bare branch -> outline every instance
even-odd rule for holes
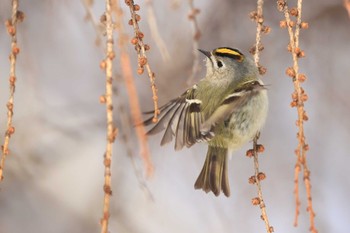
[[[142,74],[144,72],[144,68],[146,68],[151,84],[152,93],[153,97],[154,109],[154,114],[153,121],[156,122],[158,121],[158,116],[159,112],[158,103],[157,88],[155,82],[155,75],[150,66],[147,58],[146,51],[150,49],[149,45],[148,45],[143,42],[144,35],[141,31],[138,23],[141,19],[140,15],[137,14],[136,11],[140,10],[140,6],[136,4],[135,5],[133,0],[125,0],[126,5],[130,8],[131,19],[129,21],[129,25],[132,25],[134,29],[134,33],[135,37],[130,42],[135,45],[135,49],[137,53],[138,57],[138,74]]]
[[[129,102],[133,121],[138,138],[141,149],[141,155],[145,165],[146,170],[146,174],[149,178],[153,173],[153,164],[151,160],[150,152],[149,147],[147,141],[146,131],[144,125],[139,123],[143,122],[142,121],[142,114],[140,110],[140,105],[132,71],[131,63],[129,55],[127,51],[124,29],[121,23],[117,28],[119,35],[118,45],[119,45],[121,53],[120,58],[121,67],[124,80],[129,97]],[[113,0],[115,8],[115,12],[119,22],[121,22],[122,9],[118,0]],[[139,61],[142,58],[147,59],[145,53],[142,53],[141,50],[138,50]],[[148,63],[143,65],[151,72]],[[133,9],[137,9],[139,8],[134,6]],[[148,47],[141,42],[144,47]],[[136,39],[139,41],[136,46],[140,43],[139,39]],[[153,86],[152,85],[152,89],[157,87]],[[141,66],[140,61],[138,66]],[[153,101],[156,101],[155,97]],[[135,15],[135,19],[137,18]]]
[[[308,28],[308,23],[301,21],[302,9],[302,0],[298,0],[297,7],[289,9],[286,0],[277,0],[277,8],[284,13],[285,21],[281,21],[280,24],[281,28],[287,28],[289,36],[289,44],[287,49],[292,53],[293,63],[293,67],[288,67],[285,73],[293,79],[294,90],[292,97],[291,107],[297,107],[298,118],[296,122],[298,129],[297,137],[298,139],[298,145],[295,151],[297,158],[295,167],[294,182],[295,184],[294,191],[296,206],[294,226],[298,226],[298,216],[300,212],[299,183],[299,175],[301,171],[303,171],[304,177],[304,184],[306,189],[307,199],[307,211],[309,212],[310,228],[310,232],[317,233],[314,221],[315,213],[313,209],[311,192],[310,171],[308,168],[306,157],[306,152],[309,148],[308,144],[306,143],[304,129],[304,121],[308,121],[308,117],[304,108],[304,102],[308,101],[308,96],[300,84],[306,80],[306,75],[299,73],[298,59],[305,56],[305,52],[299,48],[299,37],[301,28],[306,29]],[[296,23],[291,20],[291,16],[296,17]]]
[[[17,79],[16,72],[17,57],[20,51],[19,46],[18,48],[16,33],[17,35],[17,23],[24,21],[24,14],[22,11],[18,11],[18,0],[12,0],[12,14],[11,19],[7,20],[5,24],[6,24],[7,31],[11,38],[11,50],[9,58],[10,62],[9,87],[9,96],[7,104],[7,129],[5,133],[4,143],[1,148],[0,173],[0,181],[3,180],[3,173],[5,165],[5,161],[6,157],[9,153],[9,147],[10,137],[15,133],[15,127],[12,125],[13,117],[14,102],[15,84]]]
[[[105,172],[104,177],[104,197],[103,212],[103,216],[101,220],[101,233],[108,233],[108,225],[110,214],[110,199],[112,194],[111,183],[111,173],[112,151],[112,146],[115,140],[117,134],[117,130],[113,123],[113,104],[112,100],[113,92],[112,84],[113,78],[113,59],[115,58],[113,32],[114,26],[111,13],[111,0],[106,0],[105,22],[106,32],[106,57],[104,61],[105,65],[101,66],[105,68],[106,78],[106,86],[105,101],[106,107],[107,129],[107,136],[106,151],[104,157]]]

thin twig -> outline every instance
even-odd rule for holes
[[[254,57],[254,61],[256,65],[258,68],[260,75],[264,75],[266,73],[267,69],[260,64],[260,53],[264,48],[261,41],[262,34],[268,34],[271,30],[272,29],[268,26],[264,25],[263,8],[264,1],[262,0],[257,0],[257,10],[255,11],[250,12],[250,15],[249,13],[251,19],[256,22],[256,41],[253,47],[251,47],[250,52]]]
[[[124,29],[123,25],[119,24],[117,28],[119,36],[118,45],[120,49],[121,53],[120,58],[121,67],[124,80],[127,90],[129,97],[129,101],[131,112],[132,117],[134,125],[138,125],[135,128],[138,138],[141,149],[141,155],[145,165],[147,177],[150,177],[153,173],[154,168],[151,159],[149,147],[147,141],[146,131],[144,125],[139,123],[142,122],[142,114],[140,110],[140,106],[132,72],[131,63],[129,55],[127,51]],[[115,8],[115,12],[119,22],[121,22],[121,18],[122,10],[120,6],[119,0],[113,0]]]
[[[261,185],[261,180],[265,179],[266,175],[259,171],[258,152],[263,152],[263,146],[258,144],[259,132],[254,138],[253,143],[253,149],[248,151],[246,155],[254,157],[254,165],[255,175],[249,179],[249,183],[255,184],[257,188],[258,197],[253,199],[253,205],[259,205],[261,212],[261,219],[264,221],[266,230],[267,233],[271,233],[275,230],[272,227],[269,222],[265,204],[263,198],[262,190]],[[259,62],[260,58],[260,52],[263,47],[261,41],[261,36],[264,28],[269,28],[263,25],[264,20],[263,13],[263,8],[264,0],[257,0],[257,11],[250,12],[250,17],[255,21],[257,25],[256,38],[255,46],[251,50],[251,52],[254,56],[254,61],[259,70],[259,73],[263,75],[266,73],[266,68],[262,67]],[[268,32],[269,30],[264,31]]]
[[[17,77],[16,76],[16,72],[17,56],[20,50],[17,44],[17,36],[16,38],[17,30],[17,23],[23,21],[24,17],[24,13],[18,10],[18,0],[12,0],[12,14],[11,19],[7,20],[6,23],[7,30],[11,38],[11,52],[9,57],[10,61],[9,87],[9,98],[7,104],[7,129],[5,133],[4,143],[1,148],[0,174],[0,181],[4,179],[3,174],[5,163],[6,156],[9,154],[9,146],[10,138],[15,131],[13,124],[12,126],[13,117],[14,101],[15,85]]]
[[[150,80],[153,98],[154,110],[153,122],[158,122],[158,116],[160,112],[158,107],[158,103],[157,88],[155,82],[155,75],[150,66],[147,58],[146,51],[151,48],[143,42],[144,35],[141,31],[138,23],[141,19],[140,15],[137,14],[136,11],[140,10],[140,6],[136,4],[135,5],[133,0],[125,0],[126,5],[128,6],[130,11],[131,17],[129,24],[133,26],[135,36],[131,41],[135,46],[136,51],[138,56],[138,74],[143,74],[145,67]]]
[[[293,67],[289,67],[286,72],[288,76],[293,77],[294,92],[292,95],[293,102],[292,100],[291,106],[297,108],[298,118],[296,123],[298,127],[298,131],[297,135],[298,141],[298,145],[295,151],[297,158],[295,167],[294,182],[295,184],[294,191],[296,206],[294,226],[297,226],[298,222],[298,217],[300,212],[299,183],[299,174],[303,169],[304,183],[306,189],[307,199],[307,211],[309,212],[310,228],[310,232],[317,233],[314,220],[315,216],[315,213],[313,209],[311,192],[310,171],[308,168],[306,157],[306,152],[309,148],[305,140],[304,125],[304,121],[308,120],[304,107],[304,103],[309,97],[301,86],[301,82],[306,81],[306,76],[299,73],[299,69],[298,62],[299,58],[304,57],[305,53],[299,48],[299,37],[301,28],[307,28],[308,24],[301,21],[302,5],[302,0],[298,0],[297,8],[289,9],[286,0],[278,0],[277,2],[279,10],[283,12],[285,17],[285,21],[281,21],[281,27],[287,27],[290,41],[288,49],[292,54],[293,62]],[[290,15],[294,15],[297,19],[296,24],[292,21]],[[293,32],[293,26],[295,26],[295,30]]]
[[[254,57],[254,61],[257,67],[259,64],[260,56],[260,49],[259,49],[261,42],[261,33],[264,20],[263,17],[263,7],[264,1],[262,0],[257,0],[257,17],[256,21],[257,25],[256,37],[255,50]]]
[[[300,212],[300,208],[299,187],[298,189],[299,183],[299,175],[301,164],[301,155],[298,150],[297,152],[296,150],[297,160],[295,165],[294,184],[294,191],[296,207],[295,215],[294,226],[298,226],[298,217]],[[290,37],[290,45],[292,53],[293,61],[293,74],[295,77],[298,73],[299,68],[297,58],[298,60],[296,53],[292,52],[294,51],[296,47],[292,25],[289,13],[288,6],[286,5],[283,11],[286,19],[288,32]],[[300,148],[304,129],[303,128],[303,122],[302,118],[303,106],[300,105],[297,109],[298,113],[298,122],[299,128],[298,139],[299,145],[298,143],[298,148]],[[294,87],[297,93],[300,93],[300,86],[298,81],[297,80],[292,83],[294,83]],[[297,97],[298,101],[299,97]]]
[[[317,233],[317,230],[315,226],[315,213],[313,209],[312,200],[311,190],[310,171],[307,164],[306,153],[307,149],[308,151],[308,146],[305,141],[304,130],[303,128],[302,132],[303,134],[301,140],[302,144],[299,146],[302,156],[301,154],[302,161],[301,159],[301,163],[303,166],[304,174],[303,174],[305,189],[306,187],[307,201],[307,211],[309,212],[310,226],[310,231],[314,233]],[[302,10],[302,0],[298,0],[297,7],[298,11],[297,22],[295,33],[295,48],[299,48],[299,37],[302,21],[301,22]],[[299,121],[301,125],[307,118],[304,108],[303,104],[300,111],[299,109],[298,112],[303,112],[300,115],[303,121]],[[299,98],[305,98],[306,94],[300,87],[300,91]],[[297,50],[293,52],[297,54],[297,58],[298,56]]]
[[[267,233],[272,233],[274,230],[272,226],[270,225],[267,214],[265,202],[264,202],[262,190],[260,181],[266,178],[265,174],[259,171],[258,151],[259,152],[263,152],[264,151],[264,147],[263,146],[258,144],[259,133],[256,133],[258,134],[254,137],[253,144],[253,149],[252,151],[248,153],[248,155],[252,153],[252,155],[254,159],[254,166],[255,174],[253,179],[251,178],[249,179],[250,183],[254,183],[256,185],[258,193],[258,197],[253,199],[253,204],[255,205],[259,205],[259,206],[261,210],[261,219],[264,221],[266,230]]]
[[[198,48],[199,50],[199,40],[201,36],[201,33],[199,29],[197,18],[196,16],[200,13],[199,9],[194,7],[194,3],[192,2],[195,0],[188,0],[190,9],[190,12],[188,16],[189,19],[192,23],[192,32],[193,39],[192,37],[193,51],[193,60],[192,71],[190,76],[187,81],[187,85],[192,85],[195,77],[197,74],[200,68],[199,57]]]
[[[155,43],[159,50],[163,60],[168,61],[170,60],[170,57],[167,46],[166,45],[159,32],[156,18],[153,6],[153,0],[147,0],[145,1],[147,8],[147,22],[149,26],[151,33],[153,39]]]
[[[128,117],[127,113],[125,110],[125,103],[119,101],[119,105],[117,106],[119,115],[120,116],[122,128],[120,128],[121,137],[120,137],[126,146],[127,154],[131,160],[134,171],[139,184],[142,189],[151,200],[153,199],[152,194],[149,189],[146,182],[143,177],[142,173],[135,160],[135,156],[133,154],[133,148],[131,148],[129,140],[130,136],[130,128],[132,128],[132,125],[136,125],[136,122],[132,123],[127,121]],[[112,0],[112,9],[116,16],[116,21],[115,26],[119,34],[122,35],[118,40],[125,40],[126,36],[124,33],[124,27],[122,23],[122,13],[119,2],[115,2],[118,0]],[[92,12],[91,6],[91,0],[82,0],[86,10],[87,18],[93,25],[95,28],[97,38],[101,38],[102,30],[99,30],[99,25],[97,22],[95,17]],[[132,93],[130,98],[138,98],[136,93]],[[104,104],[106,100],[104,94],[100,100]],[[146,154],[150,157],[149,153],[147,149],[141,149],[141,151],[146,151]],[[114,91],[115,95],[117,96],[118,91]],[[141,139],[139,138],[140,141],[143,141],[143,136]],[[145,144],[140,142],[141,146]],[[103,21],[105,24],[105,18]],[[99,46],[101,44],[96,44]],[[144,166],[148,167],[149,165]],[[139,106],[136,108],[140,108]]]
[[[112,194],[111,183],[111,173],[112,151],[112,147],[116,137],[117,132],[117,128],[114,127],[113,120],[113,104],[112,100],[113,92],[112,84],[113,78],[113,64],[112,62],[115,56],[114,49],[114,45],[113,32],[114,26],[112,17],[111,12],[111,0],[106,0],[106,10],[104,15],[106,20],[105,23],[107,40],[106,41],[106,57],[104,61],[105,65],[104,64],[106,75],[106,85],[105,102],[106,106],[107,128],[107,136],[106,151],[104,157],[105,172],[104,187],[104,197],[103,212],[103,216],[101,220],[101,233],[108,233],[108,225],[110,214],[110,198]]]

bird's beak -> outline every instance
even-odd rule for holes
[[[207,57],[210,58],[211,57],[211,53],[207,51],[199,49],[197,49]]]

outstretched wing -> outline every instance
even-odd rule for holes
[[[210,140],[214,135],[210,132],[203,135],[200,130],[204,121],[203,116],[201,112],[201,108],[202,102],[195,98],[196,86],[194,86],[177,98],[172,100],[163,106],[159,108],[160,111],[159,120],[154,127],[149,130],[147,134],[152,135],[160,132],[165,129],[165,132],[161,141],[161,146],[171,141],[175,136],[175,150],[181,150],[184,146],[189,147],[197,142],[202,141],[206,141]],[[143,125],[150,125],[152,122],[152,118],[145,120]]]
[[[213,113],[202,125],[200,130],[203,135],[205,135],[213,131],[215,126],[219,123],[224,121],[230,118],[232,114],[249,100],[253,96],[257,94],[261,90],[266,88],[261,81],[253,80],[243,84],[243,85],[227,95],[227,96]]]

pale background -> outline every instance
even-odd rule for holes
[[[98,66],[103,57],[103,49],[94,45],[96,34],[90,22],[84,21],[85,9],[80,1],[20,1],[20,8],[26,15],[25,21],[19,25],[18,41],[21,52],[18,57],[14,123],[16,130],[10,142],[11,156],[6,160],[5,179],[0,185],[0,233],[43,232],[99,232],[99,220],[102,216],[103,184],[103,155],[105,147],[105,106],[100,104],[98,98],[104,91],[104,75]],[[253,161],[244,156],[250,144],[235,153],[229,163],[231,198],[219,197],[193,189],[193,185],[201,169],[207,147],[203,144],[174,153],[173,145],[159,147],[160,135],[149,140],[155,170],[154,177],[146,182],[154,200],[139,185],[131,161],[126,155],[125,146],[119,139],[115,142],[112,165],[112,190],[110,232],[146,233],[239,232],[265,232],[259,209],[251,205],[251,199],[256,196],[256,189],[246,181],[253,173]],[[350,19],[341,1],[304,1],[303,20],[309,22],[310,28],[301,32],[301,47],[306,51],[306,58],[300,60],[300,69],[309,79],[303,85],[310,98],[305,106],[310,119],[306,124],[306,137],[311,149],[307,156],[311,174],[313,201],[316,214],[316,225],[320,232],[347,233],[349,228],[350,211],[348,207],[350,181],[348,173],[350,144],[349,118],[350,34]],[[268,120],[259,141],[265,145],[266,151],[260,157],[260,167],[268,177],[263,183],[263,190],[269,218],[276,232],[308,232],[309,226],[304,187],[300,186],[302,203],[299,228],[293,228],[294,211],[293,182],[296,140],[296,110],[289,107],[293,87],[291,81],[285,74],[286,67],[292,64],[291,56],[285,49],[289,41],[287,31],[279,28],[279,22],[284,16],[276,10],[275,1],[266,1],[265,6],[265,22],[272,28],[272,32],[263,38],[264,50],[260,62],[268,68],[268,72],[263,78],[269,89],[270,108]],[[173,9],[170,1],[155,0],[154,5],[161,33],[169,49],[171,60],[164,62],[152,40],[146,20],[141,20],[141,27],[145,34],[145,41],[151,45],[149,61],[156,73],[161,105],[183,92],[192,66],[191,25],[187,18],[189,9],[187,1],[180,1],[179,8]],[[248,13],[256,7],[255,1],[195,1],[195,5],[201,9],[198,19],[202,35],[199,48],[208,50],[222,46],[238,47],[246,54],[255,39],[255,24],[249,20]],[[8,81],[10,40],[3,23],[10,15],[9,1],[0,2],[0,135],[4,135],[6,122],[6,104],[8,96]],[[147,75],[136,78],[143,111],[152,108],[151,94]],[[126,93],[121,82],[119,96],[114,98],[116,104],[127,103]],[[97,18],[103,13],[104,1],[96,1],[93,11]],[[137,164],[142,167],[136,137],[132,141]],[[141,18],[146,19],[146,8],[141,4]],[[118,124],[119,115],[116,110],[115,117]],[[202,68],[199,77],[204,74],[202,61]],[[135,54],[131,53],[134,62]]]

